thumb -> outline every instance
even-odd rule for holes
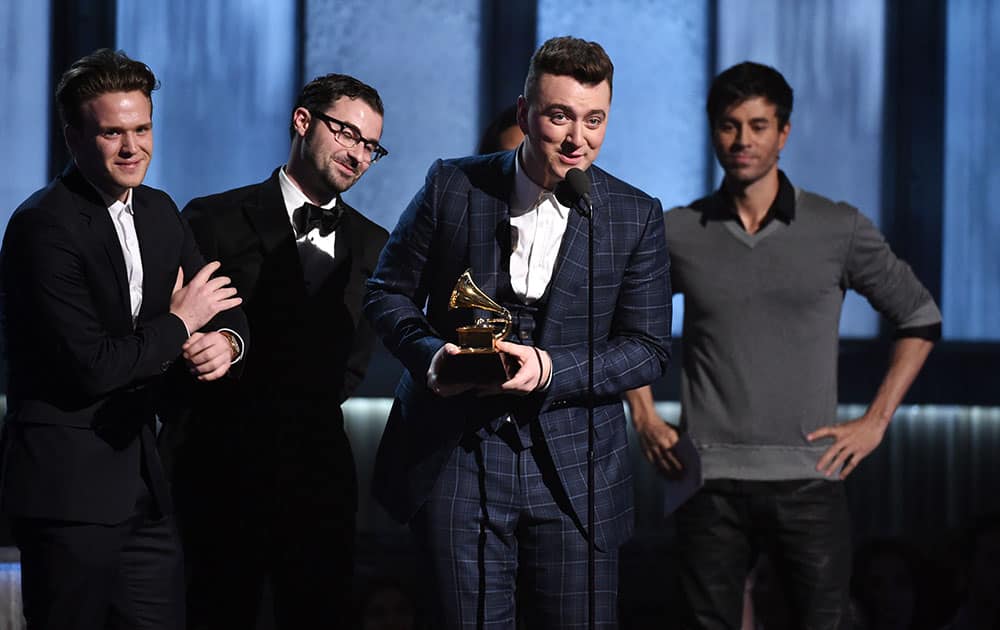
[[[175,293],[181,289],[184,285],[184,275],[182,267],[178,267],[178,272],[176,278],[174,287],[171,293]]]
[[[514,344],[510,342],[503,340],[498,340],[496,343],[496,349],[502,352],[509,353],[513,350],[515,346],[520,344]]]

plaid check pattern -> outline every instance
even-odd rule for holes
[[[587,628],[587,546],[543,445],[519,451],[512,449],[499,434],[490,434],[483,439],[471,434],[452,453],[432,491],[410,524],[420,542],[424,565],[433,576],[432,585],[438,587],[429,601],[437,602],[434,627],[453,628],[514,629],[518,616],[531,628]],[[596,628],[617,628],[618,553],[616,549],[596,554]]]
[[[555,488],[560,487],[566,498],[565,512],[577,526],[564,540],[546,545],[545,553],[570,546],[569,537],[586,549],[580,525],[587,519],[587,337],[588,223],[577,214],[571,213],[550,284],[547,310],[535,338],[553,359],[554,373],[549,389],[524,398],[500,397],[487,401],[470,395],[443,399],[426,390],[425,379],[431,359],[468,314],[448,310],[448,299],[457,277],[469,267],[482,291],[496,297],[510,237],[508,198],[513,184],[515,153],[436,162],[392,233],[368,286],[364,311],[387,347],[406,367],[377,455],[373,483],[376,497],[398,521],[409,522],[434,496],[434,508],[441,499],[439,477],[460,474],[449,468],[462,436],[511,413],[538,424],[539,441],[546,446]],[[600,551],[614,551],[632,533],[632,490],[621,392],[658,379],[669,361],[670,300],[669,269],[660,202],[593,166],[588,171],[594,208],[595,446],[595,541]],[[444,519],[437,514],[423,534],[448,540],[465,519]],[[458,557],[474,557],[476,546],[461,550],[442,543],[439,548]],[[522,563],[519,584],[531,584],[533,592],[546,586],[532,581],[540,572],[525,576]],[[487,488],[488,507],[492,507],[495,488]],[[463,474],[472,484],[478,478],[468,469]],[[457,572],[454,568],[437,576],[442,580]],[[559,596],[571,599],[572,584]],[[473,496],[464,485],[457,496]]]

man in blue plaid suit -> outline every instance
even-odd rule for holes
[[[514,628],[517,617],[536,628],[573,628],[587,625],[588,222],[553,193],[570,168],[584,169],[591,185],[594,249],[594,319],[596,627],[616,626],[617,551],[633,530],[633,496],[621,392],[659,378],[669,361],[670,299],[668,262],[660,202],[591,165],[603,142],[610,108],[613,65],[599,44],[567,37],[548,40],[532,57],[523,95],[518,100],[518,123],[527,138],[516,151],[436,162],[393,232],[368,285],[365,311],[386,345],[405,366],[375,464],[374,494],[395,518],[412,526],[434,591],[435,627]],[[443,370],[456,365],[455,328],[468,322],[469,309],[448,310],[449,297],[458,277],[469,267],[478,287],[513,314],[513,341],[497,342],[507,367],[507,381],[485,384],[444,378]]]

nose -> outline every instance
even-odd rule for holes
[[[583,124],[579,122],[573,122],[566,131],[566,135],[564,140],[564,144],[569,145],[575,148],[581,146],[584,142],[583,130],[584,132]]]
[[[136,138],[134,134],[130,132],[122,133],[121,152],[125,154],[130,155],[135,152],[136,144]]]
[[[362,166],[366,166],[369,162],[369,157],[367,149],[365,147],[365,143],[360,142],[346,151],[352,160],[355,166],[361,165]]]
[[[736,133],[734,139],[734,145],[740,147],[745,146],[744,139],[745,137],[746,139],[749,135],[745,126],[743,125],[736,125]]]

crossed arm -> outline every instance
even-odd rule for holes
[[[180,262],[194,276],[188,285],[175,284],[168,310],[139,323],[129,334],[113,335],[105,321],[107,307],[102,307],[97,296],[97,284],[114,282],[110,277],[93,278],[94,269],[67,226],[47,221],[16,221],[6,243],[8,260],[5,264],[4,283],[9,289],[14,286],[21,295],[6,298],[21,301],[20,313],[32,313],[38,324],[33,330],[49,331],[57,348],[66,354],[60,369],[74,374],[73,380],[85,395],[97,397],[159,375],[163,372],[163,366],[177,358],[189,336],[188,331],[202,328],[219,313],[234,308],[241,302],[225,278],[209,278],[217,266],[201,266],[203,262],[187,232]],[[203,372],[207,381],[226,372],[217,365]],[[245,317],[239,315],[227,318],[235,328],[245,329]]]

